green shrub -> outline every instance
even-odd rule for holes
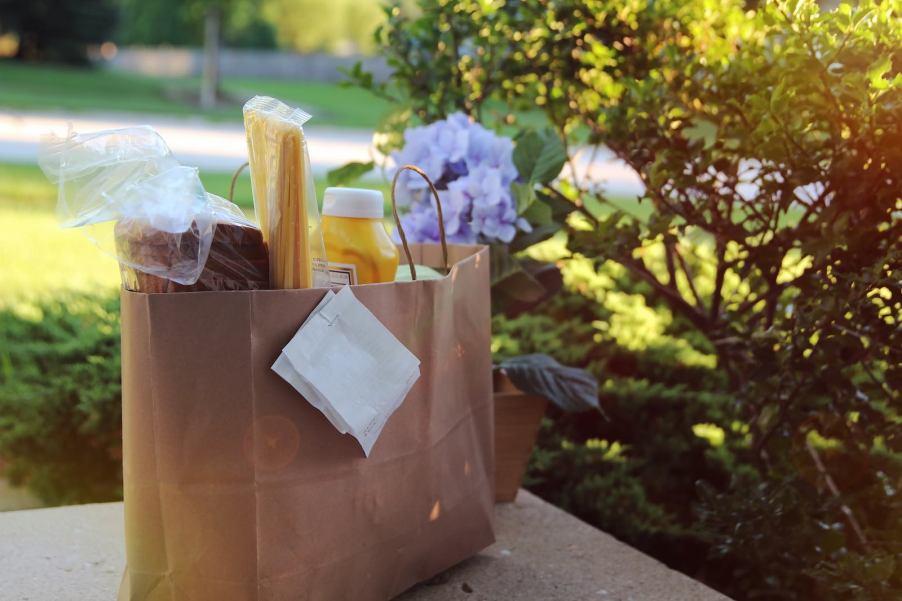
[[[399,103],[379,138],[389,150],[412,118],[429,123],[459,109],[489,125],[548,124],[568,148],[605,146],[640,175],[647,189],[636,206],[613,201],[594,178],[562,178],[536,190],[541,201],[568,202],[579,209],[567,220],[567,249],[560,260],[597,275],[568,282],[569,293],[529,317],[499,321],[499,352],[550,352],[566,363],[587,367],[603,379],[602,402],[611,421],[554,415],[530,471],[539,492],[740,599],[895,599],[902,595],[902,524],[899,505],[902,378],[902,11],[897,1],[867,0],[823,13],[809,0],[767,2],[752,11],[737,1],[568,0],[556,2],[421,1],[416,15],[391,6],[377,38],[396,75],[380,86],[357,69],[353,81]],[[671,552],[679,539],[697,541],[703,565]]]
[[[691,325],[673,315],[644,284],[631,282],[622,268],[609,263],[597,274],[587,259],[567,260],[563,270],[567,289],[536,312],[512,318],[497,316],[493,321],[495,353],[499,356],[544,351],[567,363],[588,368],[601,382],[600,400],[605,415],[550,413],[543,426],[525,483],[531,490],[587,521],[689,573],[698,575],[704,566],[707,547],[699,534],[692,532],[696,480],[726,484],[736,468],[735,452],[741,452],[745,438],[723,374],[716,369],[713,348],[702,338],[693,339]]]
[[[84,296],[73,297],[35,306],[0,311],[0,455],[7,464],[6,474],[13,482],[26,484],[48,504],[62,504],[107,501],[121,498],[121,413],[118,297],[98,299]]]

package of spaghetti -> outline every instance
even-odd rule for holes
[[[58,211],[63,227],[79,227],[105,252],[118,260],[125,289],[146,293],[261,289],[269,287],[268,261],[261,231],[232,203],[205,191],[196,168],[180,165],[160,135],[150,127],[133,127],[79,134],[71,132],[65,137],[50,136],[43,141],[38,161],[48,178],[59,185]]]
[[[271,288],[292,289],[329,286],[329,278],[314,182],[303,126],[312,117],[299,108],[292,108],[273,98],[258,96],[248,101],[243,109],[255,210],[269,253]]]

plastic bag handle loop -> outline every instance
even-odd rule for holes
[[[400,167],[396,172],[393,178],[391,192],[392,211],[409,267],[412,280],[416,280],[416,271],[405,233],[403,229],[397,208],[396,195],[396,188],[399,177],[403,171],[407,170],[418,174],[426,181],[436,203],[439,230],[442,249],[444,270],[447,274],[449,269],[447,244],[441,203],[438,192],[433,183],[423,170],[414,165],[407,164]]]

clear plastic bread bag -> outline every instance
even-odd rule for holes
[[[268,263],[261,233],[237,206],[204,190],[196,169],[180,165],[160,135],[150,127],[133,127],[82,134],[71,132],[65,137],[49,136],[43,141],[39,154],[39,164],[49,179],[58,184],[58,214],[63,227],[81,227],[101,250],[118,260],[125,288],[145,292],[268,288]]]
[[[290,107],[273,98],[257,96],[247,102],[243,109],[256,216],[269,250],[270,266],[270,282],[273,288],[285,289],[329,286],[329,276],[312,171],[303,126],[312,117],[300,109]]]

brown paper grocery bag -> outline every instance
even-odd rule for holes
[[[368,459],[351,436],[339,434],[326,419],[269,367],[324,294],[324,289],[148,294],[122,291],[123,439],[127,566],[118,598],[123,601],[387,600],[493,543],[493,430],[488,249],[481,246],[448,246],[450,273],[442,279],[355,286],[354,293],[421,362],[421,376],[383,431]],[[411,246],[413,262],[440,268],[444,262],[438,246]]]

